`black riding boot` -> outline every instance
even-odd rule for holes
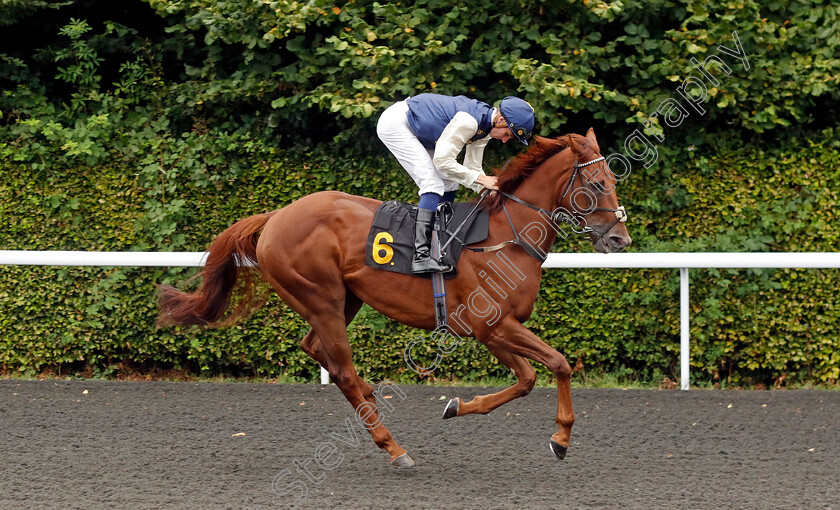
[[[431,256],[431,243],[435,217],[435,211],[431,210],[418,208],[415,225],[415,232],[414,245],[415,251],[412,266],[413,273],[449,272],[453,269],[447,265],[442,265]]]

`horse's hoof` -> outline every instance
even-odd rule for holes
[[[561,445],[557,442],[552,439],[550,442],[550,448],[552,452],[559,460],[563,460],[566,456],[567,448]]]
[[[460,400],[457,396],[448,402],[443,413],[443,418],[444,420],[452,418],[457,416],[460,402]]]
[[[390,463],[394,468],[399,469],[406,469],[415,467],[416,463],[412,457],[406,452],[393,460]]]

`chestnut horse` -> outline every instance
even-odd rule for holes
[[[247,315],[256,299],[253,276],[262,275],[288,305],[313,327],[300,343],[305,352],[323,366],[358,414],[365,408],[364,421],[376,444],[388,452],[395,467],[414,467],[415,461],[394,439],[377,414],[374,388],[359,377],[352,361],[352,352],[346,329],[364,302],[395,321],[426,330],[435,329],[432,284],[425,278],[377,270],[365,264],[366,240],[379,200],[326,191],[306,196],[283,208],[241,220],[220,234],[211,244],[198,290],[187,294],[167,285],[161,285],[159,325],[192,324],[215,327]],[[599,253],[621,251],[631,243],[615,193],[615,179],[605,164],[592,129],[585,137],[574,134],[554,139],[536,137],[529,150],[513,159],[499,174],[500,191],[481,204],[490,211],[488,246],[519,238],[515,230],[532,224],[547,234],[537,241],[539,252],[548,253],[558,231],[549,212],[563,208],[579,221],[585,220],[590,239]],[[448,405],[443,418],[477,413],[484,414],[532,390],[536,376],[529,359],[545,365],[557,379],[558,399],[556,422],[560,429],[551,436],[550,445],[557,458],[564,459],[574,420],[570,389],[571,368],[565,357],[521,324],[531,316],[541,279],[541,261],[521,245],[506,245],[500,252],[517,272],[517,282],[501,293],[492,320],[463,307],[487,278],[488,254],[464,250],[457,267],[457,275],[447,282],[447,310],[460,312],[450,326],[453,333],[481,341],[518,379],[514,385],[497,393],[479,396],[466,403],[455,397]],[[235,289],[241,293],[244,281],[244,295],[227,319],[222,320]]]

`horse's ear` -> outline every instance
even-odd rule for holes
[[[573,152],[578,153],[579,149],[577,144],[575,142],[571,134],[567,134],[568,142],[568,147],[572,149]]]
[[[600,150],[593,128],[589,128],[589,129],[586,134],[587,139],[593,147],[594,150],[600,154]]]

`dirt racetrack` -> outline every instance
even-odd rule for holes
[[[556,406],[556,391],[542,388],[487,415],[440,420],[446,398],[487,393],[488,389],[400,385],[404,398],[392,390],[384,422],[419,463],[414,470],[396,471],[356,422],[349,431],[344,418],[354,418],[350,408],[335,386],[302,385],[81,381],[49,380],[40,381],[0,380],[0,405],[0,509],[280,509],[307,495],[298,509],[524,508],[648,508],[840,509],[840,391],[674,391],[572,390],[577,419],[566,461],[555,461],[548,447]],[[315,464],[316,449],[323,464],[334,466],[329,472]],[[301,473],[307,468],[318,485]],[[360,444],[353,445],[354,430]]]

